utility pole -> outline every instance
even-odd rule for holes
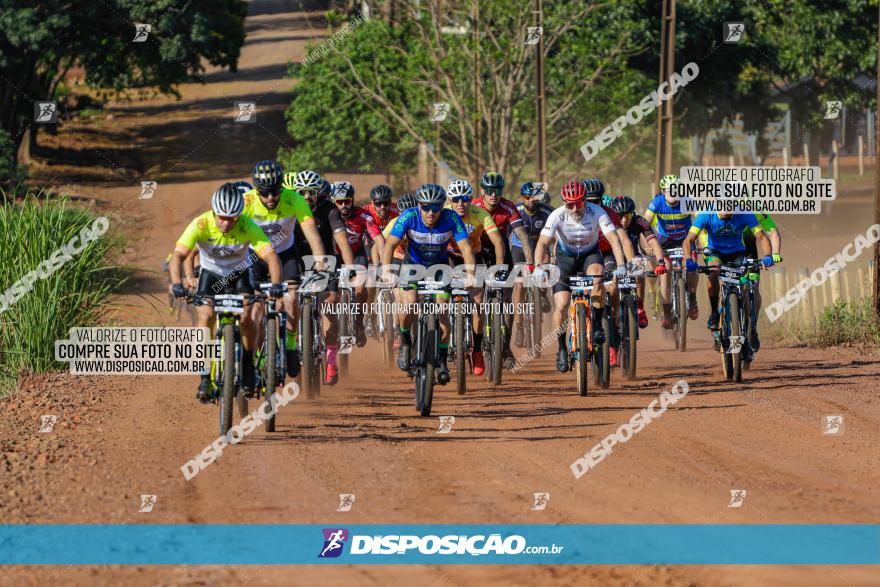
[[[877,86],[876,90],[878,100],[876,106],[878,111],[875,120],[877,120],[876,128],[877,136],[875,151],[875,191],[874,224],[880,224],[880,29],[878,29],[878,52],[877,75]],[[880,243],[875,243],[874,249],[873,270],[872,280],[873,282],[873,288],[872,292],[875,315],[880,320],[880,278]],[[878,23],[880,23],[880,7],[878,7]]]
[[[480,11],[479,0],[473,0],[472,11],[473,22],[474,56],[474,80],[475,106],[476,114],[474,128],[474,155],[475,159],[474,164],[474,173],[473,184],[474,190],[478,190],[480,176],[482,165],[482,107],[481,84],[480,70],[481,66],[480,53]]]
[[[537,55],[536,69],[537,81],[537,89],[536,102],[538,135],[537,140],[537,167],[539,182],[547,182],[546,122],[545,117],[544,61],[543,26],[543,5],[542,0],[536,0],[537,24],[541,33],[536,47]]]
[[[672,170],[672,137],[673,107],[672,98],[661,102],[658,117],[658,128],[655,167],[655,179],[667,174]],[[675,37],[675,0],[663,0],[661,27],[661,53],[659,83],[670,82],[674,69]]]

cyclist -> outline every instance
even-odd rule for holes
[[[372,218],[363,208],[354,205],[355,190],[351,183],[343,181],[332,184],[330,197],[337,208],[346,225],[348,241],[354,256],[354,263],[360,265],[366,269],[369,264],[366,248],[364,244],[365,240],[372,240],[374,244],[371,251],[374,264],[378,264],[381,258],[381,253],[384,242],[381,231]],[[363,327],[363,312],[356,311],[354,321],[356,343],[358,347],[363,347],[366,343],[367,338]],[[355,300],[361,307],[367,300],[367,292],[364,284],[360,284],[355,289]]]
[[[697,272],[698,264],[689,256],[701,232],[705,231],[709,245],[704,255],[708,266],[717,267],[725,263],[734,263],[747,255],[747,249],[743,239],[743,234],[746,229],[751,231],[762,250],[763,257],[762,262],[765,267],[771,267],[774,263],[768,240],[754,214],[748,213],[735,214],[731,212],[723,213],[704,212],[697,215],[682,245],[688,273]],[[707,285],[711,311],[707,326],[711,331],[719,330],[719,281],[717,273],[710,273]],[[748,343],[743,345],[745,362],[752,362],[753,350]]]
[[[669,186],[678,181],[678,177],[674,175],[665,175],[659,180],[660,193],[655,196],[649,204],[644,216],[651,224],[657,235],[664,252],[671,248],[680,248],[692,224],[691,214],[682,212],[679,199],[669,195]],[[663,315],[660,325],[665,329],[672,329],[671,312],[671,280],[668,273],[661,277],[661,296],[663,303]],[[695,321],[699,315],[696,296],[696,289],[698,278],[697,273],[689,273],[687,277],[689,313],[688,318]],[[669,262],[667,257],[667,267]]]
[[[353,255],[348,242],[345,223],[335,205],[320,195],[322,191],[327,191],[330,184],[313,171],[306,170],[296,174],[288,173],[285,177],[285,184],[300,193],[308,203],[313,213],[324,251],[328,254],[335,249],[339,251],[345,264],[354,264]],[[338,321],[335,315],[329,314],[324,316],[327,322],[326,339],[326,367],[325,384],[334,385],[338,379],[338,371],[336,363],[336,356],[338,349]],[[336,302],[338,289],[338,280],[334,277],[329,280],[323,303],[332,304]],[[298,224],[296,230],[296,242],[301,243],[302,255],[315,255],[306,241]]]
[[[783,258],[781,252],[782,241],[780,232],[777,227],[774,221],[769,214],[756,213],[755,215],[764,233],[769,241],[773,261],[774,265],[782,262]],[[746,248],[748,257],[758,259],[758,251],[754,234],[751,230],[746,229],[743,234],[743,238]],[[756,282],[755,295],[756,313],[759,314],[762,306],[762,299],[760,293],[760,281]],[[755,332],[754,339],[758,346],[760,345]]]
[[[473,189],[470,183],[465,180],[456,180],[448,185],[446,207],[455,211],[464,223],[475,259],[477,263],[504,265],[504,246],[503,239],[493,219],[486,210],[472,203]],[[474,375],[481,375],[486,371],[482,350],[484,317],[480,309],[483,298],[483,288],[471,288],[471,294],[478,310],[473,317],[472,324],[474,332],[472,360]],[[449,242],[450,260],[454,268],[465,262],[460,250],[455,242]],[[489,257],[488,251],[482,251],[482,237],[484,233],[493,246],[494,258]]]
[[[243,215],[254,221],[269,237],[282,263],[282,277],[289,285],[288,291],[283,300],[284,309],[290,318],[286,323],[287,371],[289,376],[296,377],[300,366],[297,344],[297,334],[299,310],[296,302],[296,290],[300,280],[300,259],[294,227],[299,226],[312,251],[319,255],[324,255],[323,246],[311,209],[303,197],[295,190],[283,186],[283,170],[277,162],[265,159],[255,166],[253,173],[254,188],[245,192],[243,196],[245,202]],[[252,284],[255,289],[268,278],[268,268],[264,261],[256,260],[252,266]],[[252,311],[254,324],[261,325],[265,309],[262,304],[255,304]],[[258,327],[255,344],[257,349],[261,348],[263,333]],[[241,190],[244,186],[245,182],[238,182],[237,187]]]
[[[623,227],[634,249],[639,249],[646,254],[650,252],[657,260],[652,271],[657,275],[664,275],[667,270],[662,249],[647,219],[635,213],[635,203],[633,199],[627,196],[621,196],[614,200],[612,206],[615,211],[619,216]],[[640,278],[637,283],[638,326],[644,329],[648,324],[648,318],[643,306],[645,285],[644,278]]]
[[[393,193],[389,186],[380,184],[370,190],[370,202],[363,206],[364,211],[384,234],[384,230],[389,223],[398,216],[399,211],[393,200]],[[367,336],[373,337],[374,331],[372,315],[366,315],[364,323],[364,330]],[[371,308],[378,290],[374,287],[368,287],[367,292],[367,302]],[[372,243],[366,243],[369,258],[372,258]]]
[[[390,233],[382,258],[383,266],[391,264],[395,248],[404,237],[409,238],[404,263],[426,266],[448,263],[448,243],[452,240],[456,241],[466,265],[475,266],[475,258],[470,245],[467,232],[461,219],[454,211],[443,207],[446,199],[445,189],[436,184],[424,184],[417,189],[415,196],[417,207],[406,210],[397,219]],[[398,314],[401,336],[398,366],[402,371],[408,371],[410,367],[411,340],[409,332],[414,317],[409,312]],[[448,355],[449,327],[448,315],[440,314],[441,339],[439,345],[439,363],[438,376],[442,385],[449,381],[449,372],[446,363]],[[409,306],[417,301],[416,285],[401,281],[401,300]]]
[[[405,236],[394,249],[392,264],[400,266],[404,261],[408,244],[408,240]],[[417,206],[414,193],[406,193],[399,197],[396,207],[399,213],[411,208]],[[383,237],[387,242],[394,226],[399,217],[398,213],[398,216],[390,220],[383,230]],[[400,333],[398,328],[394,332],[395,338],[393,347],[396,352],[400,348]],[[392,293],[395,303],[401,303],[401,295],[398,288],[393,288]]]
[[[196,217],[186,228],[177,242],[169,268],[174,297],[183,298],[188,294],[181,281],[181,266],[185,258],[197,246],[200,253],[201,270],[196,295],[210,296],[222,293],[251,294],[253,290],[248,269],[251,261],[249,247],[253,248],[257,256],[267,263],[272,285],[268,292],[270,297],[279,298],[282,294],[282,264],[269,239],[260,227],[247,217],[242,217],[244,202],[241,192],[231,183],[225,183],[212,195],[212,209]],[[240,318],[243,351],[241,388],[247,393],[254,389],[254,368],[253,355],[255,326],[246,310]],[[214,314],[210,307],[200,305],[197,310],[198,326],[213,328]],[[210,375],[203,373],[196,397],[203,402],[210,401]]]
[[[474,203],[489,212],[502,235],[504,247],[504,259],[508,272],[512,271],[513,262],[509,239],[511,234],[515,234],[521,243],[525,258],[531,271],[534,263],[533,251],[522,219],[514,203],[502,196],[505,183],[504,178],[501,174],[494,172],[488,172],[482,176],[480,183],[481,195]],[[504,367],[510,369],[514,364],[514,358],[510,346],[512,332],[513,314],[506,314],[504,318],[506,330],[504,340]],[[494,248],[487,235],[483,235],[482,244],[488,256],[494,254]],[[503,302],[511,302],[511,290],[505,289],[503,293]]]
[[[542,184],[538,182],[525,182],[520,188],[521,203],[517,205],[517,210],[523,222],[531,248],[534,249],[541,232],[553,208],[542,202],[546,193]],[[526,264],[526,259],[521,241],[516,233],[510,235],[510,242],[513,264]],[[521,313],[514,313],[515,346],[522,348],[524,344],[523,317]],[[512,301],[515,306],[523,301],[523,287],[522,282],[519,278],[513,286]],[[534,308],[535,318],[540,319],[542,308]],[[539,259],[536,264],[549,260],[550,259]],[[542,294],[541,303],[545,301]]]
[[[611,247],[617,266],[614,272],[616,277],[624,277],[626,270],[623,249],[614,225],[605,211],[599,206],[586,202],[586,189],[582,182],[571,180],[561,188],[561,195],[564,205],[554,210],[541,232],[535,251],[538,258],[543,258],[552,240],[556,238],[556,264],[560,270],[560,279],[553,287],[555,303],[554,316],[554,325],[558,333],[557,369],[561,372],[567,371],[569,367],[567,344],[567,332],[562,327],[570,300],[570,285],[568,279],[578,273],[600,277],[594,284],[592,295],[593,318],[593,343],[598,345],[605,341],[605,334],[602,325],[602,316],[604,305],[604,289],[601,277],[605,271],[603,257],[598,248],[599,234],[603,234]],[[537,279],[541,279],[543,271],[539,269],[534,272]]]

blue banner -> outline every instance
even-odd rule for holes
[[[171,525],[0,525],[0,564],[140,564],[452,564],[770,564],[811,565],[880,564],[880,525],[419,525]]]

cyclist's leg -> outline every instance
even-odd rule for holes
[[[326,356],[326,368],[327,372],[325,381],[334,383],[337,376],[336,356],[338,349],[339,317],[336,312],[332,311],[322,312],[327,325],[325,336]],[[322,304],[330,307],[338,302],[339,298],[338,293],[338,277],[334,276],[328,280],[327,295]]]
[[[242,342],[242,359],[241,388],[251,391],[254,387],[254,367],[253,354],[255,334],[259,329],[252,319],[251,314],[248,310],[248,303],[245,299],[245,310],[242,314],[239,323]],[[230,285],[236,294],[250,294],[254,292],[251,272],[246,272],[241,275]]]
[[[578,261],[581,266],[584,274],[596,277],[593,282],[593,288],[591,297],[593,342],[595,344],[601,344],[604,340],[605,333],[604,332],[602,319],[605,308],[605,290],[602,277],[605,270],[604,260],[602,255],[597,249],[587,254],[579,256]]]
[[[523,328],[523,315],[518,312],[513,312],[513,325],[516,332],[516,342],[517,346],[522,346],[524,337]],[[512,294],[512,302],[515,309],[523,300],[524,290],[521,276],[514,283]],[[522,247],[511,246],[512,262],[517,265],[525,264],[526,261]],[[540,311],[539,307],[535,313]]]
[[[296,300],[298,286],[301,280],[302,268],[303,266],[298,252],[294,246],[279,253],[282,265],[282,279],[288,283],[288,291],[282,299],[282,305],[287,316],[285,327],[285,347],[287,354],[286,358],[288,375],[295,378],[299,371],[299,358],[297,346],[297,341],[299,318],[299,307]],[[258,334],[263,335],[262,322],[256,322]],[[261,344],[255,348],[260,349]]]
[[[270,278],[267,264],[257,257],[250,269],[251,273],[251,285],[254,290],[258,289],[260,284],[269,282]],[[253,324],[261,325],[265,311],[265,305],[262,303],[256,303],[251,306],[250,318]],[[263,333],[261,328],[257,328],[254,341],[254,348],[261,348],[263,341]]]
[[[710,329],[717,329],[719,320],[720,288],[719,280],[717,272],[708,273],[707,285],[707,289],[710,305],[710,316],[707,325]],[[705,256],[706,264],[712,267],[719,267],[722,263],[723,254],[715,251],[711,251]]]
[[[669,257],[665,256],[665,261],[668,269],[667,273],[660,276],[660,292],[662,307],[662,317],[664,321],[669,321],[671,314],[671,261]],[[665,238],[661,238],[660,243],[665,254],[668,248],[674,247],[674,241]]]
[[[354,326],[355,334],[358,346],[364,346],[366,342],[366,337],[363,326],[364,318],[364,314],[361,310],[367,302],[367,289],[363,283],[354,288],[354,300],[357,305],[354,316]],[[368,257],[363,249],[354,256],[354,263],[365,268],[369,267]],[[366,275],[362,272],[358,272],[358,281],[366,279]]]
[[[201,296],[210,296],[219,293],[218,289],[223,277],[220,275],[207,270],[200,271],[198,284],[196,290],[196,295]],[[196,302],[197,324],[198,327],[209,328],[212,333],[216,322],[212,306],[209,302],[205,301]],[[207,400],[209,395],[210,381],[210,374],[202,374],[196,397],[201,400]]]
[[[570,302],[570,290],[569,279],[575,272],[575,258],[564,254],[560,251],[557,251],[555,262],[560,272],[559,281],[552,286],[554,297],[553,321],[558,343],[557,362],[557,369],[561,372],[567,371],[569,365],[567,343],[568,330],[562,326],[567,319],[567,314]]]

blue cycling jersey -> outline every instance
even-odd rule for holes
[[[730,219],[721,219],[717,213],[698,213],[690,232],[701,230],[706,232],[708,239],[708,247],[717,252],[727,254],[742,252],[746,251],[746,247],[743,241],[743,233],[746,228],[753,229],[761,226],[754,214],[734,214]]]
[[[541,231],[546,223],[547,219],[554,209],[546,204],[539,204],[534,213],[529,213],[523,204],[517,205],[517,209],[523,222],[525,228],[528,234],[529,242],[534,250]],[[513,231],[510,238],[510,245],[514,247],[522,248],[522,243]]]
[[[649,204],[647,210],[653,213],[654,217],[651,222],[651,226],[661,239],[678,240],[683,240],[687,235],[692,223],[690,214],[682,212],[680,204],[673,206],[669,205],[663,194],[657,194]]]
[[[425,225],[418,207],[405,210],[396,220],[390,234],[400,239],[408,238],[407,255],[412,262],[428,266],[435,263],[445,263],[448,259],[448,252],[447,247],[450,241],[459,241],[468,239],[468,233],[459,215],[451,209],[443,209],[437,222],[431,228]]]

